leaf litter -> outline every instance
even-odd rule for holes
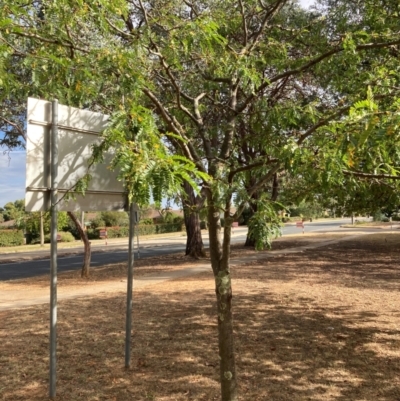
[[[400,301],[399,234],[374,234],[288,255],[273,255],[243,264],[232,269],[234,298],[235,342],[240,400],[307,401],[311,400],[366,401],[400,401]],[[58,331],[57,401],[86,400],[90,401],[133,400],[179,401],[188,400],[219,400],[219,360],[218,356],[214,280],[210,271],[186,278],[177,279],[137,289],[134,294],[131,369],[124,369],[125,297],[123,293],[98,294],[59,302]],[[0,311],[0,400],[8,401],[25,400],[39,401],[48,399],[48,305],[39,305],[16,310]],[[204,262],[192,261],[179,255],[171,257],[142,260],[134,274],[143,275]],[[115,265],[92,271],[92,278],[85,285],[124,279],[126,267]],[[0,284],[0,290],[6,284],[28,292],[34,286],[44,286],[44,277]],[[81,279],[72,272],[60,276],[60,284],[75,289]],[[312,241],[312,236],[285,239],[288,248]],[[240,248],[233,249],[233,255],[251,255],[255,252]],[[279,249],[286,249],[280,242]]]

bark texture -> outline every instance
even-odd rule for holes
[[[203,203],[201,198],[195,195],[194,191],[190,184],[186,182],[183,184],[185,195],[183,201],[184,219],[187,236],[186,248],[186,252],[185,254],[194,258],[198,259],[206,256],[202,239],[200,223],[199,210]]]
[[[81,271],[81,277],[89,277],[89,272],[91,260],[91,244],[81,223],[78,219],[73,212],[67,212],[69,216],[74,223],[77,229],[84,244],[84,256],[83,263]]]
[[[209,205],[208,212],[208,219],[210,243],[210,257],[215,280],[215,287],[217,303],[218,317],[218,337],[220,365],[221,401],[238,401],[236,369],[234,350],[233,323],[232,304],[232,294],[231,277],[229,261],[229,254],[231,235],[231,220],[227,212],[225,217],[224,238],[222,244],[220,235],[221,231],[220,218],[218,209]]]

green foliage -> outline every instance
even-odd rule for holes
[[[245,205],[254,202],[257,206],[249,222],[250,234],[260,250],[270,245],[271,238],[280,232],[276,205],[268,199],[274,174],[302,177],[309,201],[316,194],[344,209],[367,208],[362,195],[373,193],[367,200],[381,206],[388,201],[394,206],[399,188],[381,177],[379,183],[367,184],[354,173],[399,175],[400,160],[398,119],[399,79],[398,45],[400,41],[398,2],[319,0],[315,11],[305,11],[295,1],[211,1],[189,2],[185,0],[138,2],[89,0],[82,3],[65,0],[41,2],[25,2],[4,0],[0,12],[0,80],[2,89],[0,97],[6,115],[23,116],[20,105],[28,94],[39,97],[56,98],[63,104],[89,107],[112,115],[102,143],[94,149],[93,162],[101,162],[105,150],[113,151],[114,157],[111,167],[117,169],[131,200],[143,205],[178,192],[183,181],[202,188],[207,197],[210,219],[222,212],[229,216],[234,193],[240,196],[239,213]],[[215,276],[229,265],[229,248],[221,244],[217,225],[213,236],[216,242],[211,248]],[[222,374],[223,399],[238,397],[229,390],[237,387],[233,376],[228,389]],[[19,146],[14,135],[9,137],[9,146]],[[88,183],[88,175],[79,189],[84,192]],[[229,237],[224,237],[225,245],[229,245]]]
[[[40,212],[27,212],[25,219],[25,227],[26,231],[30,234],[32,238],[37,238],[40,234]],[[66,212],[62,211],[58,212],[57,225],[57,230],[61,231],[69,228],[69,218]],[[46,234],[50,233],[51,225],[51,212],[43,212],[43,216],[44,232]]]
[[[4,221],[7,221],[14,220],[14,226],[21,228],[23,227],[23,222],[25,214],[25,209],[24,200],[18,200],[14,202],[9,202],[6,204],[4,206],[2,213]]]
[[[150,218],[143,218],[145,219],[140,219],[140,225],[153,225],[154,223],[152,219]]]
[[[96,215],[96,217],[91,220],[90,223],[90,227],[94,229],[100,228],[104,228],[106,225],[105,221],[101,218],[101,215]]]
[[[253,212],[250,207],[245,207],[245,208],[242,213],[240,217],[239,222],[242,225],[248,225],[249,221],[253,214]]]
[[[45,4],[45,13],[34,3],[20,7],[10,0],[5,0],[0,16],[0,30],[3,40],[0,46],[0,81],[4,88],[1,97],[3,115],[18,123],[27,94],[39,97],[58,97],[61,103],[115,113],[106,147],[116,150],[115,168],[121,168],[120,178],[126,181],[131,197],[136,194],[140,201],[178,191],[181,178],[191,178],[194,184],[212,180],[206,177],[195,178],[192,168],[212,173],[218,195],[218,207],[225,208],[225,199],[235,192],[248,192],[250,175],[260,182],[274,165],[269,161],[277,159],[280,168],[292,174],[301,174],[324,188],[336,185],[343,179],[342,170],[346,168],[377,173],[398,174],[397,156],[399,66],[396,54],[396,45],[381,45],[398,40],[398,10],[392,1],[379,8],[374,2],[320,1],[322,11],[307,12],[291,2],[277,2],[271,21],[263,26],[268,7],[249,1],[242,10],[234,1],[208,3],[191,12],[191,6],[181,0],[171,3],[148,3],[146,20],[140,6],[129,2],[87,2],[81,7],[64,0]],[[227,184],[229,172],[253,164],[252,173],[235,175],[234,182]],[[2,131],[15,133],[8,138],[10,146],[17,146],[17,128],[9,125]],[[144,23],[133,34],[128,23],[138,20]],[[171,157],[184,154],[193,164]],[[89,174],[78,189],[84,192],[88,184]],[[235,127],[234,140],[230,136],[229,127]],[[236,104],[237,110],[233,114],[230,104]],[[226,153],[222,149],[227,143],[230,148]],[[239,91],[232,91],[234,81]]]
[[[125,226],[123,227],[107,227],[107,237],[110,238],[117,238],[128,237],[129,235],[129,227]],[[98,235],[98,238],[100,238],[100,235]],[[98,230],[96,231],[100,232],[100,230]]]
[[[170,154],[164,142],[165,140],[156,127],[153,114],[146,108],[132,104],[129,112],[122,110],[112,116],[109,126],[103,134],[103,140],[101,144],[93,148],[93,163],[103,162],[104,152],[113,149],[114,156],[111,166],[119,172],[118,178],[123,181],[127,190],[130,201],[134,201],[140,205],[149,204],[151,199],[157,203],[161,203],[163,197],[172,195],[180,191],[182,183],[186,181],[197,188],[197,184],[193,177],[200,179],[207,179],[207,175],[198,171],[194,163],[182,156]]]
[[[74,236],[69,232],[61,231],[56,234],[59,236],[58,242],[73,242],[76,240]],[[50,243],[51,242],[51,238],[50,234],[46,234],[44,238],[44,242],[46,243]]]
[[[23,231],[19,230],[0,230],[0,247],[16,246],[23,245],[25,241],[24,235]]]
[[[109,227],[118,226],[128,226],[129,224],[129,217],[127,213],[125,212],[111,211],[107,211],[105,212],[101,212],[100,215],[101,220],[104,222],[105,226]]]
[[[168,211],[163,216],[163,223],[168,224],[184,224],[184,220],[183,216],[180,216],[175,213]]]
[[[249,220],[248,225],[248,234],[251,239],[255,241],[255,250],[271,249],[272,239],[281,235],[281,222],[277,212],[280,208],[284,208],[281,204],[267,201],[268,200],[262,200],[258,205],[258,209]]]
[[[319,204],[319,203],[315,201],[313,202],[303,202],[299,205],[297,207],[293,207],[289,209],[290,211],[290,216],[293,217],[303,217],[307,219],[314,218],[318,218],[322,217],[324,213],[324,209],[323,205]]]
[[[379,211],[375,211],[375,213],[373,215],[373,221],[377,222],[381,222],[384,221],[385,217],[384,212],[383,214],[381,210],[377,210]]]
[[[58,232],[58,234],[60,238],[59,242],[73,242],[75,241],[75,237],[70,232],[60,231],[62,232]]]

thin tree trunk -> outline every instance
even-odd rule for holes
[[[182,201],[183,205],[185,226],[187,235],[186,250],[186,254],[197,259],[206,256],[202,239],[199,214],[200,200],[195,194],[193,189],[188,182],[184,182],[183,187],[185,192],[185,196]]]
[[[221,244],[220,233],[221,230],[219,212],[217,208],[212,207],[212,203],[209,203],[208,216],[210,244],[210,253],[212,269],[214,274],[218,316],[218,337],[220,365],[221,401],[238,401],[237,388],[237,382],[234,350],[233,327],[232,300],[232,293],[231,278],[229,260],[229,254],[231,235],[231,223],[228,212],[225,217],[224,236],[223,244]]]
[[[82,225],[78,219],[73,212],[67,212],[69,216],[74,223],[77,229],[84,244],[84,258],[82,267],[81,272],[81,277],[89,277],[89,272],[91,260],[91,244]]]

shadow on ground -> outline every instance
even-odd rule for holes
[[[399,317],[398,276],[392,261],[399,256],[399,252],[383,245],[372,252],[349,242],[335,245],[314,255],[306,252],[239,267],[233,271],[236,350],[241,400],[307,401],[312,400],[359,401],[400,401],[400,344]],[[132,367],[128,370],[123,369],[125,295],[100,295],[89,299],[82,298],[59,303],[58,401],[92,400],[145,401],[219,400],[217,339],[213,282],[211,275],[205,273],[197,276],[156,285],[136,292],[134,302],[132,345]],[[47,399],[48,331],[48,310],[44,305],[0,314],[0,393],[2,401],[28,400],[37,401]],[[362,259],[350,256],[363,251]]]

